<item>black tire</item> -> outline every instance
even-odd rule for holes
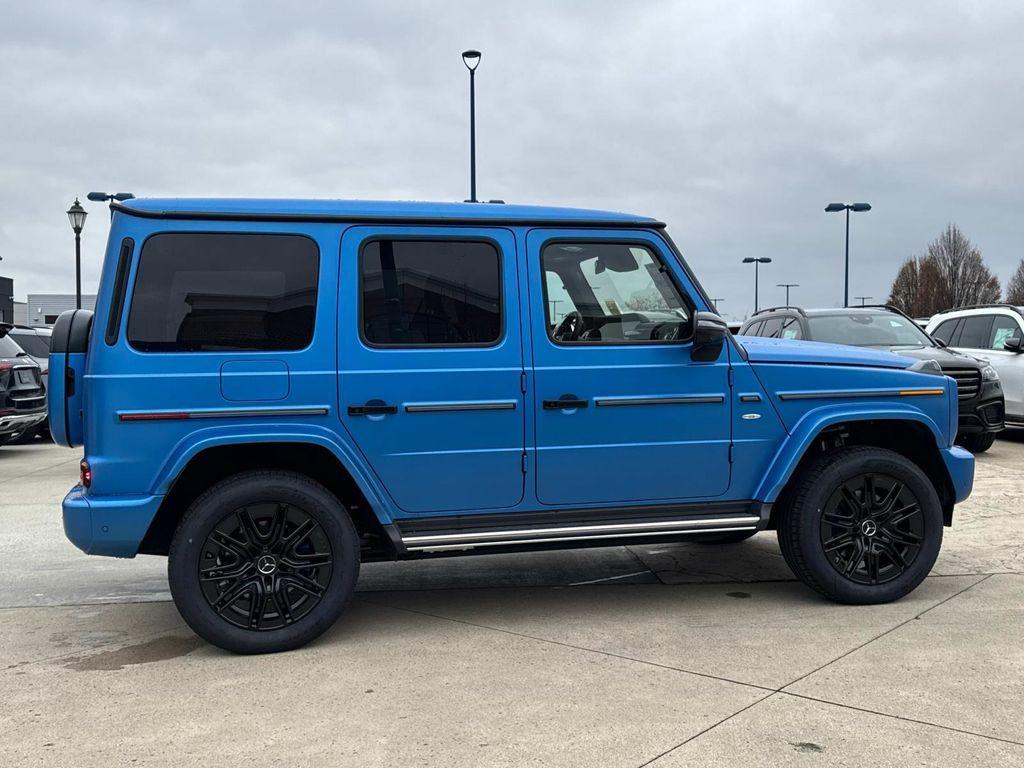
[[[803,470],[779,515],[777,535],[784,559],[797,577],[812,589],[834,601],[851,604],[876,604],[894,601],[913,591],[931,571],[941,546],[943,522],[941,504],[932,483],[917,465],[893,451],[866,446],[845,448],[823,455]],[[865,508],[862,500],[870,495],[872,512]]]
[[[746,540],[755,535],[759,531],[733,531],[735,532],[696,534],[685,540],[700,544],[715,545],[722,545],[738,543]]]
[[[996,437],[996,433],[976,433],[962,436],[956,441],[970,452],[976,454],[986,452],[993,444]]]
[[[322,485],[303,475],[280,471],[253,471],[235,475],[211,487],[192,504],[179,523],[169,550],[168,576],[173,599],[184,620],[200,637],[225,650],[246,654],[292,650],[311,641],[332,626],[352,596],[359,572],[360,546],[357,532],[342,503]],[[200,579],[200,567],[211,577]],[[229,600],[217,610],[213,605]]]

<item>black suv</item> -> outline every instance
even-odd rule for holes
[[[884,349],[900,355],[922,360],[932,360],[938,363],[944,373],[957,381],[959,396],[959,421],[957,442],[974,453],[980,453],[991,447],[997,433],[1004,428],[1004,396],[998,375],[993,367],[971,356],[951,350],[925,333],[915,321],[892,307],[863,307],[839,309],[803,309],[796,307],[775,307],[757,312],[741,327],[739,335],[804,340]]]
[[[8,334],[11,326],[0,324],[0,446],[18,438],[25,433],[35,430],[46,418],[46,402],[40,367]]]

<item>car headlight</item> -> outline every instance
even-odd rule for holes
[[[982,367],[981,371],[982,381],[999,381],[999,376],[994,367],[989,364],[987,364]]]

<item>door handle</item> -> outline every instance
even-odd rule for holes
[[[349,405],[347,411],[350,416],[384,415],[385,414],[396,414],[398,409],[396,405],[391,405],[380,403],[369,403],[362,405]]]
[[[584,399],[575,399],[571,397],[564,397],[554,400],[543,400],[543,409],[548,410],[586,408],[588,405],[588,401]]]

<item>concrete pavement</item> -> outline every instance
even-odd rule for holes
[[[1024,651],[1024,471],[1024,441],[1012,434],[979,459],[975,495],[960,508],[933,574],[915,593],[894,605],[860,608],[831,605],[791,580],[771,533],[728,547],[686,544],[474,557],[365,566],[351,611],[323,639],[300,651],[268,657],[234,657],[197,641],[168,602],[164,559],[121,561],[83,556],[62,538],[58,501],[76,478],[78,455],[52,446],[0,448],[0,698],[0,746],[4,765],[232,765],[255,760],[267,765],[517,765],[580,766],[1024,764]]]

